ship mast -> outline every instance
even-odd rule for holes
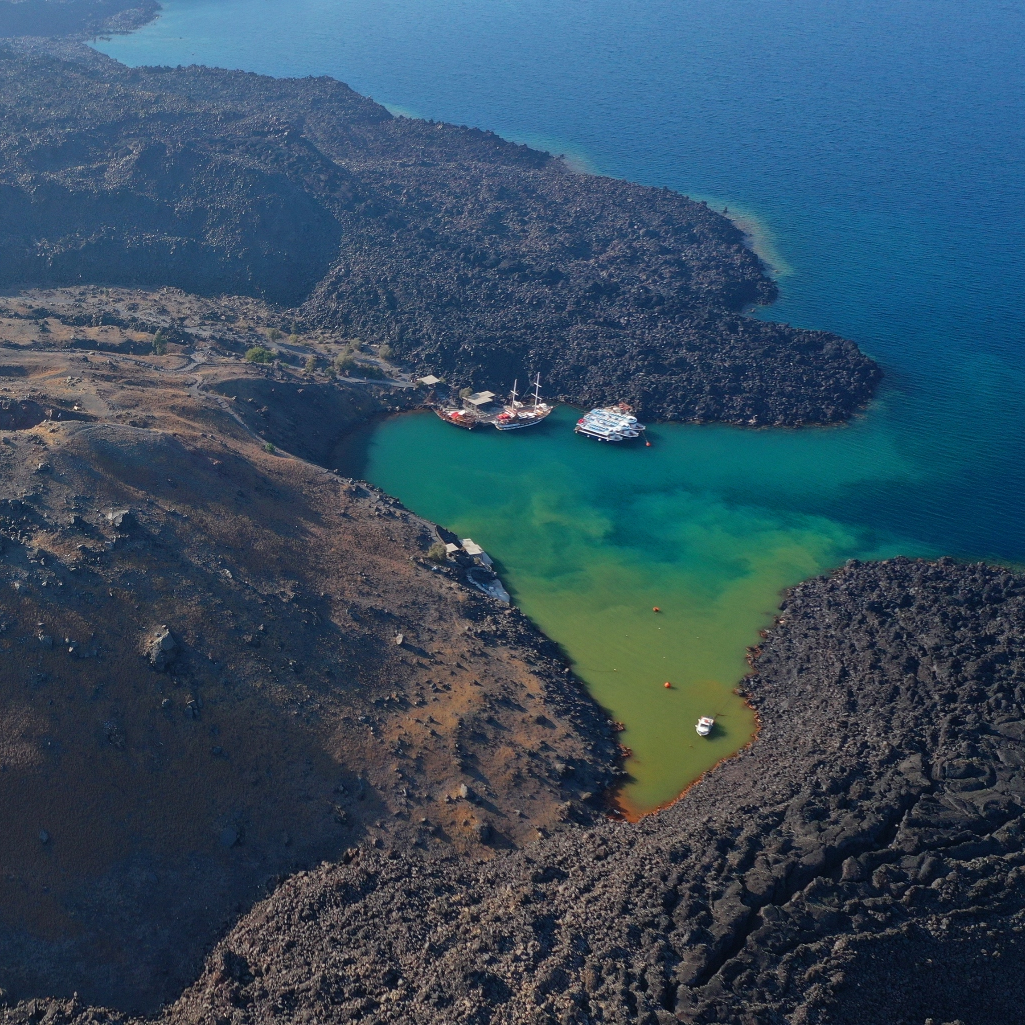
[[[514,411],[516,407],[517,389],[518,379],[515,379],[511,394],[510,406]]]
[[[540,376],[538,372],[535,384],[535,389],[534,404],[535,410],[539,402]]]

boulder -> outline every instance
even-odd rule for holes
[[[135,517],[131,510],[127,508],[111,510],[106,517],[108,522],[117,529],[130,529],[135,523]]]
[[[162,625],[150,635],[146,645],[146,653],[151,665],[159,671],[166,671],[177,658],[181,651],[179,643],[166,625]]]

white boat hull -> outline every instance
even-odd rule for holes
[[[548,414],[546,413],[537,416],[531,415],[525,416],[521,415],[516,418],[505,421],[495,420],[494,426],[501,431],[520,429],[535,426],[541,423]]]
[[[619,442],[624,440],[625,436],[621,434],[605,434],[594,431],[578,425],[575,429],[576,433],[601,441],[608,442]]]

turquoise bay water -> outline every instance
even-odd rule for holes
[[[419,511],[474,536],[499,558],[518,601],[567,651],[600,700],[626,723],[635,781],[625,796],[635,810],[656,806],[748,736],[751,721],[730,691],[745,669],[743,654],[771,615],[781,588],[847,559],[899,553],[1025,562],[1025,311],[1025,118],[1025,11],[1014,3],[894,0],[445,0],[295,0],[286,7],[263,0],[166,0],[162,18],[134,35],[98,44],[125,63],[204,63],[281,75],[330,74],[403,112],[476,125],[565,154],[580,168],[672,188],[723,204],[753,220],[761,250],[780,271],[781,301],[758,315],[842,332],[877,358],[888,375],[879,399],[865,417],[836,430],[770,431],[658,426],[652,449],[602,447],[569,434],[570,414],[522,436],[457,432],[430,418],[400,417],[368,438],[366,474]],[[691,740],[693,718],[711,704],[724,713],[719,738],[703,747]]]

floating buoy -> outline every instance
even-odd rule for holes
[[[645,442],[646,447],[652,447],[650,440]]]
[[[658,613],[660,613],[660,607],[656,607],[658,606],[654,607],[653,608],[653,612]]]
[[[664,684],[664,688],[667,689],[671,689],[671,683],[667,680]]]

